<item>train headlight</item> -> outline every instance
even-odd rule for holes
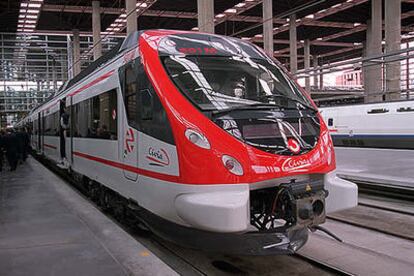
[[[228,155],[223,155],[222,158],[222,160],[224,167],[232,173],[239,176],[243,175],[243,169],[240,163],[234,158]]]
[[[199,147],[206,149],[211,149],[210,144],[208,140],[204,135],[200,133],[195,130],[191,129],[187,129],[185,132],[185,136],[186,136],[188,140]]]

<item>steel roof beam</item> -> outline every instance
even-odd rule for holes
[[[319,39],[320,42],[325,42],[342,37],[348,36],[358,32],[366,31],[367,27],[367,25],[365,24],[361,24],[356,26],[352,29],[347,30],[330,35],[323,37]],[[401,19],[405,19],[414,16],[414,11],[411,11],[404,13],[401,15]],[[406,27],[401,27],[401,30],[405,32],[409,32],[414,31],[414,28],[411,26],[404,26]],[[290,48],[286,48],[284,49],[280,50],[276,53],[281,54],[289,52]],[[311,45],[316,45],[318,44],[313,44],[313,42],[319,40],[314,40],[314,41],[311,41]],[[300,48],[304,45],[299,45],[299,49]]]
[[[215,24],[216,26],[227,21],[232,21],[232,17],[233,18],[260,4],[262,4],[263,0],[256,0],[252,1],[242,1],[234,5],[233,7],[228,9],[222,13],[215,15]],[[259,22],[263,22],[261,17]]]
[[[197,20],[197,13],[193,12],[188,12],[161,10],[147,10],[141,14],[143,16],[160,17],[175,18],[192,19]],[[42,11],[58,12],[79,13],[92,13],[92,8],[88,6],[72,6],[60,5],[44,4]],[[344,22],[332,22],[320,21],[317,20],[313,21],[307,21],[303,22],[303,25],[310,26],[324,27],[339,28],[353,28],[355,24]],[[238,14],[236,15],[226,17],[228,21],[239,21],[246,22],[259,23],[263,21],[262,17],[254,16],[246,16]],[[119,8],[109,8],[101,7],[101,11],[102,13],[118,15],[122,13],[123,9]],[[278,24],[282,24],[287,23],[285,19],[274,18],[272,23]],[[225,21],[219,20],[216,19],[215,23],[216,25]]]
[[[309,15],[303,18],[299,19],[296,20],[296,25],[297,27],[301,25],[311,24],[312,22],[317,21],[323,18],[348,9],[353,7],[364,3],[368,1],[369,0],[351,0],[350,2],[346,2],[339,4],[334,5],[331,7],[327,9],[321,10],[311,16]],[[273,34],[275,35],[289,30],[289,24],[287,21],[285,24],[279,27],[275,28],[274,29]],[[252,39],[254,42],[257,38],[253,37]]]

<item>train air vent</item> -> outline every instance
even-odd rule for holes
[[[385,108],[379,108],[377,109],[372,109],[367,112],[369,114],[376,114],[385,113],[389,112],[389,110]]]

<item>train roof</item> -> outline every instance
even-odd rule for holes
[[[73,78],[68,81],[49,99],[45,102],[31,110],[27,116],[28,117],[32,116],[36,111],[65,94],[68,90],[74,87],[116,58],[121,53],[125,51],[139,46],[139,37],[144,33],[150,37],[157,37],[161,38],[165,36],[171,36],[170,40],[177,44],[177,47],[170,47],[162,43],[157,46],[161,55],[170,54],[183,53],[179,47],[184,47],[188,46],[193,47],[210,45],[214,47],[218,45],[217,51],[214,55],[218,56],[229,55],[241,55],[256,58],[262,58],[270,60],[263,50],[257,46],[251,43],[237,38],[214,34],[189,31],[167,30],[158,29],[154,30],[137,31],[129,35],[108,52],[93,62],[85,69]],[[206,52],[205,55],[211,54],[210,52]],[[281,66],[284,71],[287,72],[285,68]],[[275,61],[280,65],[277,60],[272,60]]]

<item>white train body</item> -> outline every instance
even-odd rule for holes
[[[321,108],[320,111],[329,129],[335,146],[339,146],[381,148],[406,149],[414,149],[414,100],[403,101],[354,105],[329,107]]]
[[[32,149],[57,163],[60,159],[59,115],[61,111],[60,102],[64,101],[67,111],[70,115],[70,126],[65,139],[65,151],[70,170],[99,183],[137,204],[144,211],[143,220],[150,220],[155,232],[172,240],[198,248],[200,240],[204,241],[208,249],[256,254],[286,253],[295,251],[306,242],[308,225],[322,223],[325,211],[317,218],[302,220],[302,224],[272,233],[248,234],[256,229],[251,224],[252,191],[260,189],[277,188],[279,184],[296,182],[305,185],[307,195],[296,204],[308,204],[324,198],[321,190],[311,194],[313,182],[321,184],[318,189],[329,190],[330,196],[326,199],[328,212],[354,207],[357,200],[357,189],[355,185],[337,178],[334,173],[335,163],[331,142],[325,125],[321,121],[320,130],[316,135],[314,149],[296,153],[297,144],[283,146],[291,149],[288,155],[277,155],[262,151],[237,139],[221,128],[199,110],[175,87],[164,69],[160,69],[158,47],[165,37],[174,37],[179,44],[181,37],[198,36],[192,41],[204,43],[211,36],[170,31],[150,31],[128,37],[124,45],[134,40],[130,47],[121,48],[112,58],[79,81],[65,89],[47,103],[35,109],[20,124],[30,127],[32,134]],[[135,126],[130,114],[138,113],[145,124],[145,110],[129,105],[126,101],[145,102],[148,91],[153,109],[164,107],[165,111],[153,114],[151,118],[159,121],[148,128]],[[251,47],[251,51],[265,61],[269,59],[252,45],[214,35],[220,43],[240,43],[241,47]],[[131,86],[127,79],[131,70],[144,78]],[[141,94],[134,94],[129,98],[128,89],[139,90]],[[314,111],[308,112],[318,120],[320,116]],[[191,133],[196,133],[198,141],[190,137]],[[198,48],[183,48],[188,52]],[[139,88],[144,82],[148,87]],[[177,59],[185,57],[181,52]],[[265,250],[270,243],[275,245]],[[169,42],[167,46],[172,47],[173,43]]]

